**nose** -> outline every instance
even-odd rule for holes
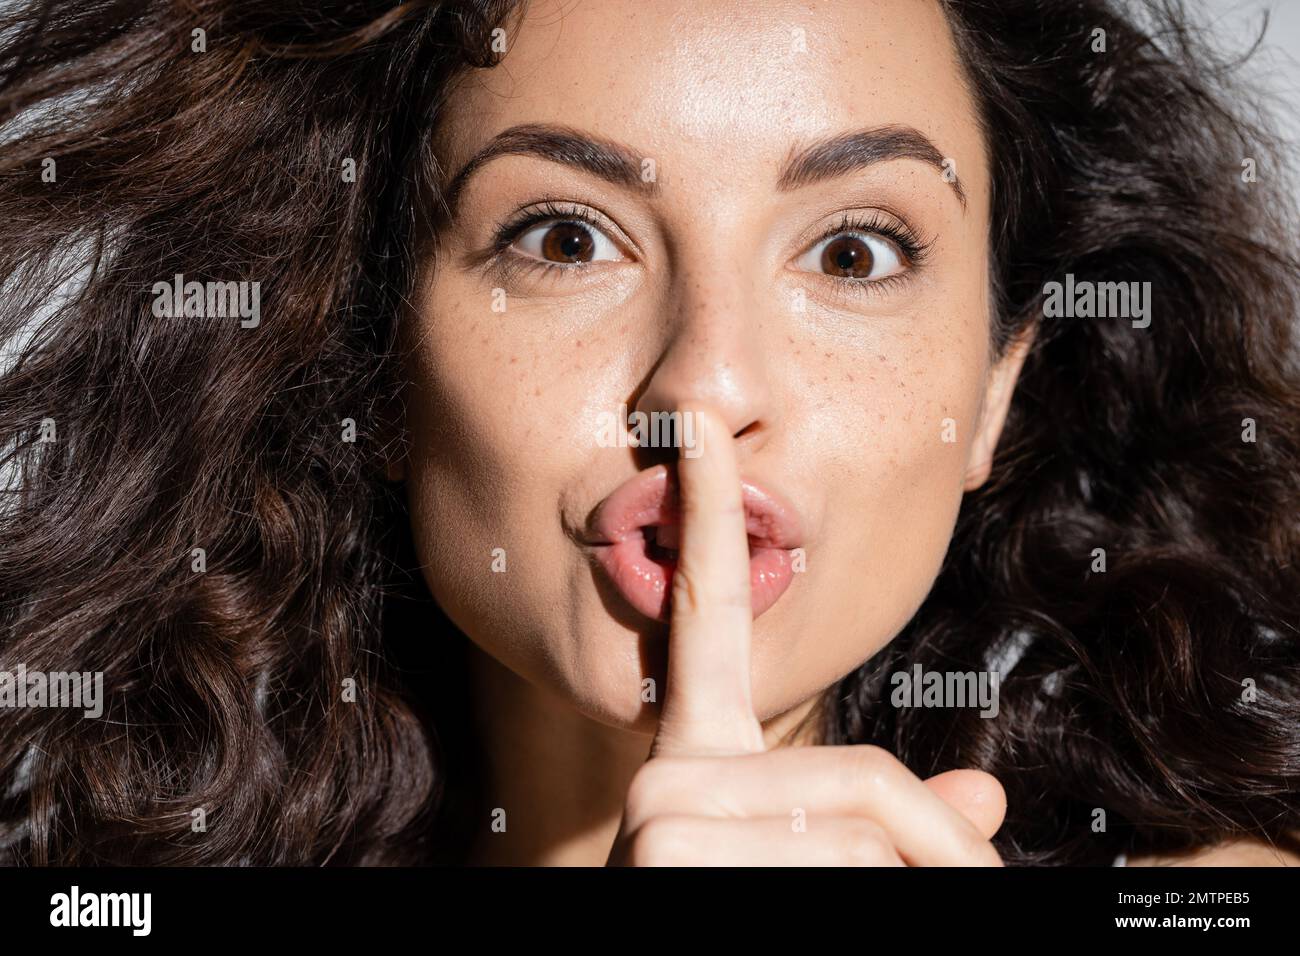
[[[647,416],[675,411],[688,403],[705,403],[719,414],[740,445],[741,454],[753,453],[766,439],[775,422],[775,408],[764,344],[762,303],[750,292],[747,277],[738,270],[725,270],[706,279],[682,275],[672,290],[667,336],[656,363],[634,407]],[[662,460],[677,457],[674,449],[645,449],[647,458]]]

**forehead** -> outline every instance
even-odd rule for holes
[[[896,124],[917,128],[954,162],[966,191],[977,201],[985,195],[983,149],[975,114],[945,16],[936,0],[763,0],[531,0],[521,18],[506,24],[508,52],[498,66],[464,76],[439,129],[439,147],[453,168],[500,131],[522,123],[554,123],[618,141],[697,182],[780,165],[797,144],[860,129]]]

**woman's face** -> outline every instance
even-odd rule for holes
[[[417,548],[431,592],[466,635],[514,671],[604,723],[653,731],[656,709],[642,695],[645,678],[661,681],[666,626],[644,599],[611,584],[593,519],[604,500],[636,475],[674,460],[673,449],[617,447],[607,426],[621,411],[668,412],[687,402],[707,402],[723,414],[735,436],[742,478],[786,501],[799,525],[790,586],[754,622],[752,678],[755,710],[764,721],[801,704],[882,648],[914,614],[939,571],[963,492],[983,481],[1018,368],[1017,357],[989,366],[988,173],[975,113],[945,19],[937,3],[907,0],[823,4],[615,0],[536,2],[506,38],[510,48],[501,65],[465,76],[436,139],[446,181],[458,180],[453,213],[420,285],[406,332],[413,386],[406,398],[412,452],[404,465]]]

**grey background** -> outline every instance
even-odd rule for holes
[[[1267,13],[1268,23],[1261,48],[1244,69],[1245,75],[1251,78],[1251,86],[1260,89],[1262,100],[1268,100],[1281,134],[1297,145],[1296,157],[1300,159],[1300,0],[1188,0],[1189,9],[1203,11],[1203,21],[1217,34],[1221,32],[1226,48],[1244,52],[1259,33]]]

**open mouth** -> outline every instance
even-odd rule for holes
[[[666,564],[675,564],[678,558],[680,541],[679,543],[678,525],[665,525],[661,526],[647,526],[642,529],[646,542],[646,551],[649,558],[657,563]]]
[[[649,558],[657,563],[674,566],[678,559],[680,548],[680,525],[675,523],[658,525],[648,525],[641,528],[646,544],[646,553]],[[764,545],[752,535],[748,539],[750,556],[752,559],[756,551],[764,550]]]
[[[671,584],[680,554],[680,531],[675,476],[670,466],[660,465],[637,474],[602,502],[595,521],[596,539],[592,549],[618,591],[632,607],[649,618],[666,621],[671,615]],[[769,609],[785,592],[794,578],[790,551],[798,545],[798,519],[793,510],[772,493],[751,482],[741,482],[748,534],[752,609],[755,617]]]

